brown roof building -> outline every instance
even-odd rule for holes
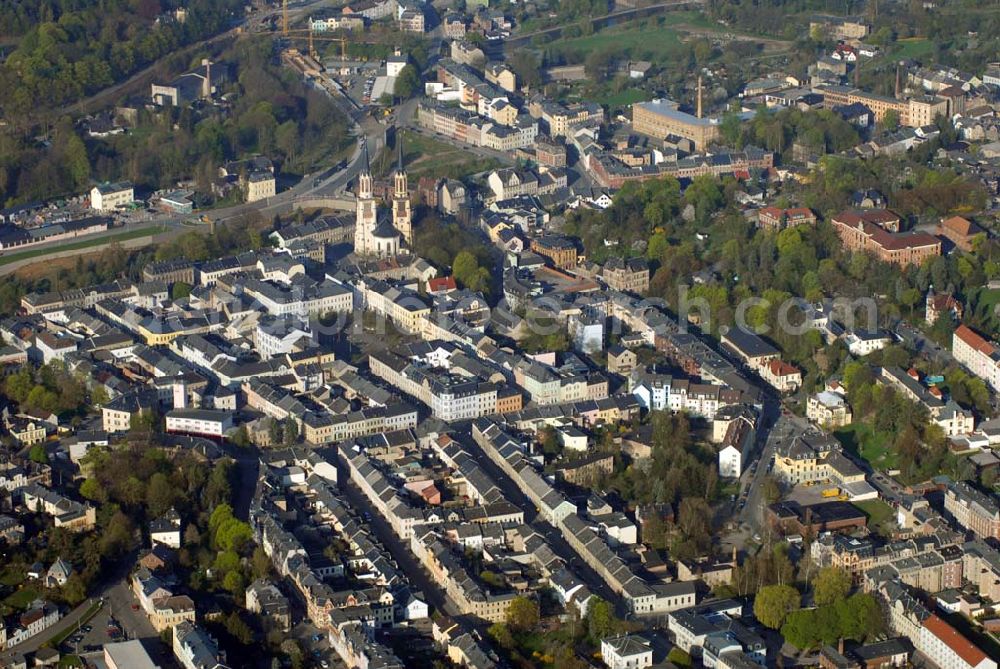
[[[918,232],[904,232],[896,233],[890,232],[879,225],[861,217],[841,215],[830,220],[846,249],[854,252],[861,251],[870,252],[883,261],[903,266],[921,263],[924,259],[941,255],[941,240],[935,236]]]
[[[960,216],[953,216],[946,219],[942,219],[937,228],[937,234],[945,237],[955,244],[956,247],[965,252],[971,252],[974,239],[978,236],[985,236],[985,232],[982,228],[972,221]]]

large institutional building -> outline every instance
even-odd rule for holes
[[[702,150],[719,138],[720,120],[713,118],[704,118],[680,111],[677,103],[666,99],[657,99],[647,102],[636,103],[632,105],[632,125],[636,132],[660,139],[673,135],[690,140],[694,145],[696,150]]]

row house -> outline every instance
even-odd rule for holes
[[[1000,538],[1000,503],[993,495],[979,491],[966,481],[949,481],[944,490],[944,509],[960,527],[974,533],[980,539],[994,538]]]

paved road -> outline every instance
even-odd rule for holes
[[[463,616],[458,607],[418,561],[408,547],[396,534],[386,520],[382,517],[356,485],[350,481],[350,473],[345,465],[338,460],[338,485],[349,505],[356,511],[370,518],[367,523],[415,588],[420,590],[434,608],[453,618],[457,618]]]
[[[622,600],[593,569],[589,567],[573,548],[566,542],[559,530],[539,516],[535,505],[515,482],[493,462],[472,438],[468,424],[452,425],[458,433],[461,443],[502,491],[506,500],[524,511],[526,523],[543,535],[554,552],[568,562],[572,572],[582,579],[593,593],[621,608]]]
[[[147,79],[151,79],[166,59],[182,54],[189,54],[202,49],[207,46],[236,37],[243,32],[253,32],[259,26],[281,13],[279,9],[252,14],[233,23],[229,29],[200,41],[186,46],[177,51],[171,52],[125,79],[99,91],[88,97],[63,107],[57,114],[67,114],[84,113],[107,106],[117,96]],[[289,8],[289,22],[291,23],[323,6],[332,4],[332,0],[314,0]]]
[[[941,365],[946,366],[956,362],[950,351],[940,346],[935,342],[926,337],[921,331],[904,321],[900,321],[895,327],[894,332],[908,346],[920,354],[925,355],[933,361]]]
[[[81,623],[81,619],[95,601],[102,601],[117,619],[120,613],[124,616],[122,620],[126,632],[132,638],[144,638],[157,636],[152,628],[141,614],[131,615],[131,594],[127,586],[128,574],[134,561],[134,555],[132,559],[125,559],[95,587],[93,595],[64,616],[60,621],[42,633],[6,651],[1,657],[5,658],[14,653],[33,653],[46,641],[69,629],[77,628]]]

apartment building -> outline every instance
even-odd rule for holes
[[[233,414],[228,411],[205,409],[183,408],[181,409],[173,409],[166,414],[165,423],[166,432],[170,433],[185,434],[217,438],[223,438],[233,426]]]
[[[995,390],[1000,391],[1000,351],[995,345],[964,324],[958,326],[953,334],[952,345],[952,353],[957,361]]]
[[[944,491],[944,506],[945,512],[951,515],[959,526],[974,533],[978,538],[1000,538],[1000,503],[993,495],[979,491],[966,481],[958,481],[948,483]]]
[[[829,430],[833,430],[851,423],[852,419],[852,410],[842,395],[828,391],[823,391],[812,395],[807,400],[806,416],[810,421]]]
[[[601,277],[610,288],[623,292],[635,293],[641,295],[648,291],[650,275],[649,266],[642,258],[626,258],[613,257],[608,260],[602,268]]]
[[[131,182],[122,182],[120,183],[103,183],[93,187],[90,192],[91,208],[97,211],[105,212],[129,206],[134,202],[134,191]]]

